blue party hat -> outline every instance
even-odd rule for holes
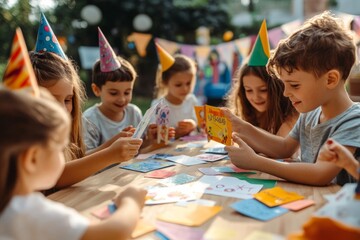
[[[44,14],[42,13],[41,12],[40,25],[38,31],[37,39],[36,44],[35,51],[38,52],[51,52],[57,54],[62,57],[62,58],[67,59],[67,57],[63,51],[61,47],[46,18]]]

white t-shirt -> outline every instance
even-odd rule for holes
[[[137,106],[133,104],[128,104],[124,111],[124,117],[121,122],[116,122],[111,120],[104,115],[102,113],[99,109],[99,104],[95,104],[95,105],[87,109],[83,114],[84,130],[83,128],[84,133],[86,149],[88,151],[93,149],[101,145],[123,130],[126,127],[130,125],[136,127],[141,120],[142,116],[141,110]]]
[[[167,101],[165,97],[158,99],[153,100],[151,105],[153,105],[160,101],[161,101],[162,98],[164,104],[168,105],[170,110],[169,117],[169,126],[172,127],[177,127],[179,121],[186,119],[193,119],[196,123],[196,116],[195,112],[194,107],[199,105],[198,101],[194,95],[193,94],[189,94],[181,104],[177,105],[175,105]],[[155,115],[154,117],[152,122],[155,122]]]
[[[11,200],[0,216],[0,239],[15,239],[19,240],[24,239],[28,240],[32,239],[37,240],[65,240],[79,239],[82,237],[89,225],[89,220],[84,217],[74,210],[59,203],[54,202],[46,198],[40,193],[34,193],[24,196],[14,196]]]

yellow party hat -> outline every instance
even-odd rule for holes
[[[174,57],[173,57],[161,47],[160,46],[159,44],[155,43],[156,46],[159,59],[162,68],[162,72],[166,71],[168,69],[173,65],[175,61]]]

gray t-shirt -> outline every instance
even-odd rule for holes
[[[320,107],[310,112],[302,114],[300,116],[294,127],[289,134],[289,135],[300,143],[301,151],[301,162],[315,163],[318,153],[322,145],[325,143],[328,138],[331,138],[343,145],[357,148],[355,154],[355,158],[358,158],[360,154],[359,147],[360,149],[360,106],[358,102],[339,115],[325,122],[319,124],[319,120],[321,113],[321,109]],[[348,182],[354,182],[355,180],[344,170],[342,170],[334,181],[341,185],[342,185]]]
[[[125,110],[124,118],[120,122],[116,122],[111,120],[104,115],[102,113],[99,109],[99,104],[95,104],[95,105],[87,109],[83,114],[84,130],[83,128],[85,138],[86,150],[88,151],[93,149],[101,145],[128,126],[132,124],[135,128],[141,120],[142,116],[141,110],[137,106],[133,104],[128,104]]]

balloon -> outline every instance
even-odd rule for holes
[[[231,31],[226,31],[223,35],[223,40],[226,41],[230,41],[233,37],[233,32]]]
[[[102,17],[102,13],[100,9],[97,6],[93,5],[86,5],[81,11],[81,17],[85,20],[91,25],[95,25],[99,23],[101,21]]]
[[[144,14],[138,14],[133,20],[133,26],[136,30],[141,31],[145,31],[149,30],[152,26],[152,21],[150,17],[148,15]]]

